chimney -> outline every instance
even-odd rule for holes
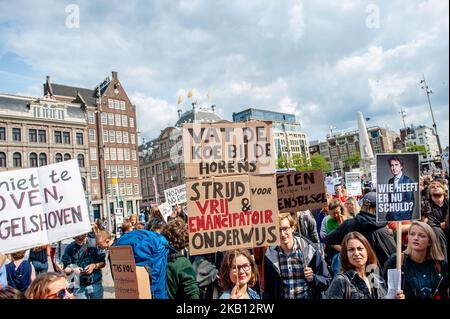
[[[212,111],[215,115],[216,111],[216,105],[214,104],[212,105],[211,106]]]
[[[48,74],[46,77],[46,82],[50,82],[50,77]]]
[[[180,109],[178,109],[177,113],[178,111],[178,119],[182,118],[181,117],[182,111],[181,107]]]
[[[112,79],[118,81],[118,72],[114,71],[112,71]]]
[[[194,108],[192,108],[195,112],[196,108],[196,104],[198,103],[194,102],[193,101],[192,106]]]

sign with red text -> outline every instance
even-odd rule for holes
[[[314,170],[310,171],[278,173],[276,177],[276,182],[278,197],[278,209],[280,213],[302,211],[310,209],[321,208],[327,204],[326,193],[323,174],[322,170]]]
[[[77,160],[71,160],[37,168],[23,169],[0,173],[0,253],[8,253],[48,244],[89,232],[91,228],[88,210]]]
[[[191,178],[247,174],[269,174],[275,172],[275,151],[273,147],[273,141],[272,124],[260,121],[249,121],[251,122],[239,123],[220,122],[208,124],[204,123],[183,124],[183,147],[186,178]]]
[[[253,176],[239,175],[196,180],[187,182],[187,208],[189,212],[188,222],[190,255],[194,255],[243,248],[249,248],[265,246],[278,245],[278,212],[276,202],[276,187],[274,174]]]

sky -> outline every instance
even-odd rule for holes
[[[0,0],[0,92],[42,97],[42,85],[49,74],[53,83],[92,88],[116,71],[123,86],[137,110],[137,122],[142,137],[148,140],[157,137],[162,129],[176,123],[178,96],[182,97],[183,110],[189,109],[194,99],[202,106],[217,105],[217,112],[223,119],[232,120],[232,114],[251,107],[295,114],[309,140],[324,140],[332,127],[334,132],[357,129],[356,112],[360,111],[369,119],[367,126],[377,125],[397,131],[402,128],[401,107],[406,111],[405,125],[433,125],[426,95],[419,82],[424,76],[431,92],[430,99],[443,149],[449,142],[449,0],[394,0],[390,1],[328,0],[208,0],[52,1]],[[191,89],[194,96],[189,100],[186,95]]]

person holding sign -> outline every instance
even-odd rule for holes
[[[221,299],[260,299],[258,293],[251,289],[257,282],[258,270],[255,262],[247,249],[241,249],[237,250],[233,250],[226,252],[222,261],[219,274],[219,285],[224,291],[220,298]]]
[[[342,249],[340,253],[341,267],[341,272],[334,277],[326,294],[328,299],[383,299],[387,294],[386,284],[383,278],[370,270],[378,268],[378,262],[375,253],[366,238],[360,232],[350,232],[344,238],[341,244]],[[403,291],[398,291],[396,299],[404,299]]]
[[[317,246],[303,236],[298,237],[293,235],[296,230],[296,219],[289,213],[283,213],[279,215],[280,246],[268,248],[265,255],[264,282],[265,282],[264,295],[264,299],[319,299],[321,292],[327,289],[331,280],[326,264]]]
[[[392,200],[393,194],[401,194],[401,198],[400,202],[406,204],[412,203],[408,209],[402,209],[394,211],[389,211],[386,215],[386,221],[394,221],[411,220],[413,215],[414,207],[414,191],[410,190],[410,185],[414,185],[414,181],[403,173],[404,163],[403,159],[398,156],[393,156],[389,158],[388,157],[388,161],[391,172],[394,176],[389,179],[388,183],[393,184],[394,188],[394,192],[389,198],[389,203],[394,202],[398,202]],[[405,184],[405,187],[401,186]]]
[[[73,242],[67,246],[61,260],[63,264],[64,271],[66,275],[74,274],[80,276],[80,287],[75,292],[75,296],[79,299],[103,299],[102,273],[101,268],[105,267],[106,263],[105,264],[106,253],[102,250],[95,246],[94,247],[88,246],[87,234],[83,234],[75,237]]]
[[[416,221],[412,223],[408,233],[408,247],[401,256],[401,268],[404,285],[404,292],[407,299],[441,299],[448,298],[449,279],[448,276],[448,267],[438,243],[434,232],[428,224]],[[396,253],[386,262],[384,274],[386,278],[388,271],[386,270],[396,268]]]

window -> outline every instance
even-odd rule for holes
[[[123,132],[123,143],[128,144],[129,142],[129,137],[128,132]],[[124,118],[126,118],[125,116]]]
[[[113,99],[108,99],[108,107],[110,108],[114,108],[114,103]]]
[[[117,160],[122,161],[123,159],[123,149],[121,148],[117,148]]]
[[[43,166],[47,165],[47,155],[44,153],[40,153],[39,158],[39,166]]]
[[[137,160],[137,152],[134,150],[132,150],[132,160]]]
[[[111,196],[111,191],[112,187],[111,184],[108,184],[107,187],[107,195],[110,196]]]
[[[77,143],[78,145],[82,145],[84,144],[83,139],[83,133],[79,132],[77,133],[76,134]]]
[[[87,187],[86,180],[83,176],[82,178],[82,182],[84,191],[87,191]]]
[[[55,156],[55,162],[58,163],[63,161],[63,157],[61,153],[56,153]]]
[[[88,112],[89,122],[89,124],[95,124],[95,116],[94,112]]]
[[[114,109],[120,109],[120,105],[118,100],[114,100]]]
[[[129,123],[130,127],[134,127],[134,118],[132,117],[129,118]]]
[[[0,167],[5,168],[6,168],[6,154],[4,152],[0,152]]]
[[[16,152],[13,155],[13,167],[22,167],[22,158],[20,153]]]
[[[104,125],[108,124],[107,123],[107,113],[103,113],[105,112],[101,113],[101,123]]]
[[[117,167],[116,165],[112,165],[111,168],[111,177],[113,178],[117,178]]]
[[[124,165],[118,165],[118,170],[119,178],[124,178]]]
[[[97,166],[91,166],[91,178],[93,179],[97,179],[98,177],[98,175]]]
[[[124,150],[124,160],[129,161],[130,159],[130,149],[126,148]]]
[[[126,189],[127,195],[131,195],[134,193],[132,193],[133,191],[132,186],[134,186],[130,183],[127,183],[126,185]]]
[[[122,143],[122,133],[121,131],[117,131],[116,134],[116,142],[118,143]]]
[[[109,113],[108,116],[108,124],[112,126],[114,125],[114,115],[113,113]]]
[[[133,167],[133,175],[134,177],[138,177],[138,168],[137,167]]]
[[[4,127],[0,127],[0,140],[2,141],[6,141],[6,128]]]
[[[35,129],[29,129],[29,142],[37,142],[37,130]]]
[[[126,165],[125,169],[125,173],[127,178],[132,176],[131,173],[131,167],[130,165]]]
[[[122,125],[123,127],[127,127],[128,125],[127,120],[127,116],[122,116]]]
[[[126,195],[125,190],[126,192],[125,185],[124,183],[120,183],[119,190],[120,188],[120,194],[121,196],[125,196]]]
[[[97,149],[95,148],[90,148],[90,159],[93,160],[97,160]]]
[[[29,158],[29,167],[38,167],[38,159],[37,154],[33,152],[34,153],[30,153]]]
[[[115,125],[119,127],[121,126],[121,118],[120,114],[115,114]]]
[[[130,136],[131,142],[131,144],[136,144],[136,141],[135,134],[131,134]]]
[[[125,102],[124,101],[120,101],[120,109],[122,110],[126,110]]]
[[[104,158],[105,160],[109,160],[110,156],[109,155],[109,148],[104,148]]]
[[[70,144],[70,132],[63,132],[63,138],[64,144]]]
[[[110,148],[110,159],[112,160],[116,160],[116,148]]]
[[[90,142],[95,143],[96,141],[95,131],[94,129],[90,129],[89,132],[89,138]]]
[[[104,144],[106,142],[108,142],[108,130],[103,130],[103,140]]]
[[[115,131],[111,130],[109,132],[110,137],[109,135],[109,139],[111,143],[115,143]]]
[[[64,154],[64,161],[70,160],[71,159],[71,155],[69,153],[65,153],[67,154]]]
[[[134,184],[134,193],[135,195],[139,195],[139,185],[138,184]]]
[[[46,143],[46,131],[44,130],[39,130],[38,133],[38,139],[39,143]]]
[[[79,167],[85,167],[85,162],[84,155],[82,154],[78,154],[77,158]]]
[[[19,141],[17,142],[21,141],[21,129],[19,128],[13,128],[12,131],[12,140],[15,141]]]

